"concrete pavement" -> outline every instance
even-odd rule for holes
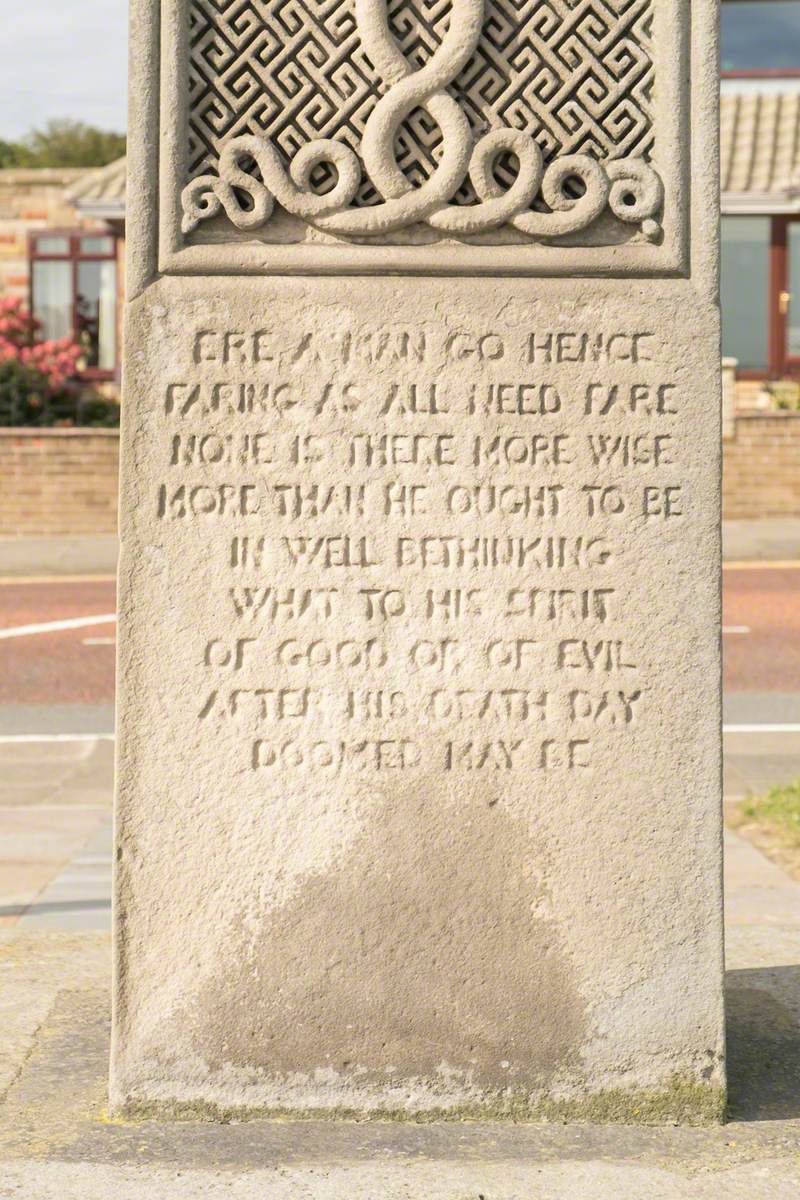
[[[19,924],[22,929],[81,930],[111,930],[111,882],[113,851],[113,823],[111,813],[104,811],[97,821],[87,841],[21,914]]]
[[[723,521],[723,556],[726,561],[738,562],[747,561],[800,561],[800,517],[788,518],[770,518],[758,520],[739,520]]]
[[[112,534],[0,538],[0,577],[59,576],[102,574],[113,574],[116,570],[118,551],[118,538]]]
[[[113,742],[69,737],[63,741],[0,741],[0,776],[4,781],[0,790],[0,928],[16,925],[66,929],[110,929],[111,814],[113,774]]]

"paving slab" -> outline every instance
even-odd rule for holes
[[[0,808],[0,925],[12,924],[34,909],[38,898],[80,853],[96,831],[104,813],[93,807],[54,808],[50,807],[28,808],[13,806]]]
[[[46,1023],[61,987],[79,991],[92,988],[108,989],[110,942],[108,935],[76,935],[41,932],[21,937],[17,929],[0,930],[0,1102],[4,1098],[29,1061],[38,1039],[46,1039]],[[0,1129],[7,1129],[6,1122],[1,1120]]]
[[[41,704],[14,704],[0,705],[0,739],[39,737],[43,739],[42,744],[55,736],[65,737],[69,735],[80,738],[101,736],[107,738],[114,735],[114,706],[110,703],[60,703],[42,702]]]
[[[69,930],[89,929],[111,930],[111,875],[113,836],[113,822],[110,814],[103,814],[96,822],[90,837],[79,853],[72,857],[67,865],[41,892],[20,917],[20,925],[25,928],[43,928]]]
[[[0,769],[3,781],[0,793],[0,802],[4,808],[18,806],[27,808],[57,805],[61,807],[98,805],[110,807],[113,785],[113,741],[86,736],[68,740],[37,740],[0,743]]]
[[[782,870],[742,837],[728,830],[726,834],[725,865],[726,893],[725,904],[726,932],[729,938],[732,930],[740,926],[753,926],[760,927],[777,925],[785,929],[796,928],[800,933],[800,887]]]
[[[410,1164],[336,1164],[321,1168],[272,1168],[247,1172],[232,1179],[225,1171],[172,1170],[49,1163],[21,1169],[11,1164],[0,1187],[0,1197],[48,1200],[57,1195],[62,1200],[145,1200],[245,1200],[424,1200],[596,1200],[797,1200],[800,1170],[782,1161],[751,1164],[688,1178],[667,1169],[644,1167],[636,1163],[612,1163],[594,1160],[576,1164],[422,1162]]]
[[[118,538],[111,534],[90,535],[36,536],[0,538],[0,576],[56,575],[61,576],[114,573],[118,555]]]
[[[723,520],[723,556],[726,561],[800,561],[800,517],[788,517],[747,520]]]

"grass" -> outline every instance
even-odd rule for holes
[[[763,796],[748,796],[739,806],[736,825],[755,824],[772,836],[788,849],[800,851],[800,779],[789,785],[772,788]]]

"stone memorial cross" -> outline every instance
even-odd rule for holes
[[[134,0],[121,561],[113,1106],[120,1110],[697,1120],[719,1117],[724,1094],[720,869],[719,336],[717,297],[717,2],[709,0]]]

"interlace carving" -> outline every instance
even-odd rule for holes
[[[319,229],[343,237],[376,237],[422,222],[443,234],[469,236],[509,226],[534,240],[559,238],[588,228],[606,209],[627,225],[638,225],[647,239],[659,239],[663,184],[643,155],[653,138],[648,121],[637,119],[638,107],[617,85],[615,120],[621,146],[640,148],[641,154],[616,158],[605,127],[595,118],[587,147],[595,152],[561,153],[546,164],[541,145],[529,132],[502,124],[477,137],[464,106],[453,94],[453,83],[474,60],[486,19],[485,0],[450,0],[442,33],[421,65],[413,66],[391,29],[386,0],[354,0],[353,12],[359,43],[381,93],[366,119],[358,151],[339,138],[316,137],[300,145],[289,164],[270,138],[253,132],[230,138],[220,150],[217,174],[201,174],[182,190],[184,234],[223,211],[239,231],[257,230],[271,218],[275,203]],[[608,20],[592,23],[586,11],[598,7],[598,0],[526,0],[535,28],[552,36],[554,22],[559,23],[563,55],[577,38],[578,18],[583,17],[582,37],[594,36],[598,41],[623,19],[609,8],[613,0],[600,0]],[[429,176],[413,182],[397,160],[401,129],[421,110],[429,115],[442,137]],[[590,72],[578,88],[572,80],[568,86],[579,107],[609,89]],[[631,21],[641,16],[650,0],[615,0]],[[358,206],[363,168],[380,202]],[[649,86],[649,61],[635,64],[642,90]],[[335,181],[324,195],[314,187],[322,169]],[[630,75],[632,55],[619,51],[618,75]],[[568,126],[568,103],[561,97],[562,125]],[[552,65],[553,88],[566,85]],[[517,170],[508,175],[508,155],[516,159]],[[465,181],[475,202],[463,203]],[[251,4],[244,4],[238,14],[244,20]],[[603,148],[609,157],[602,161],[594,155]],[[497,20],[492,3],[489,21]]]

